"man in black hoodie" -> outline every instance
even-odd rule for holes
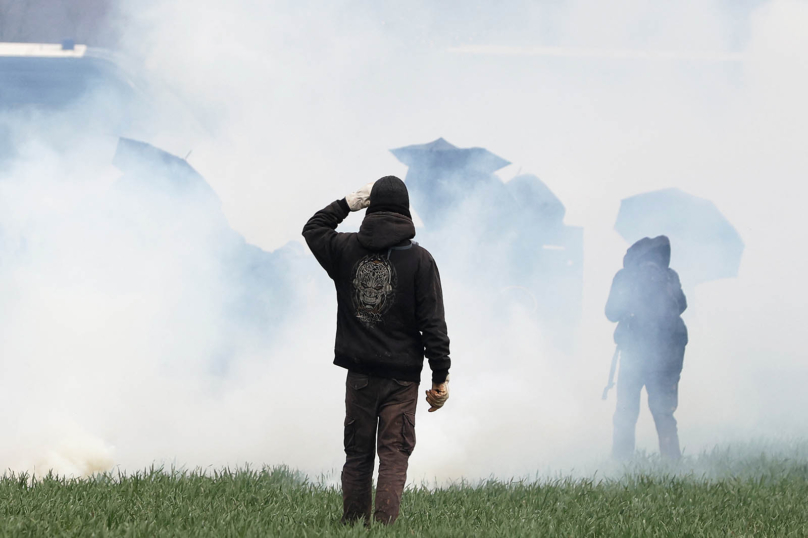
[[[342,474],[344,508],[342,522],[351,522],[363,517],[368,524],[371,514],[372,479],[377,442],[380,463],[374,516],[377,521],[390,524],[398,517],[409,457],[415,445],[415,414],[418,388],[424,357],[428,359],[432,374],[432,389],[426,391],[431,413],[440,408],[448,398],[449,346],[440,279],[436,263],[429,253],[412,240],[415,230],[409,210],[409,198],[405,184],[398,177],[386,176],[317,212],[305,225],[303,234],[313,254],[335,283],[338,305],[334,364],[347,369],[344,443],[346,459]],[[358,233],[337,233],[336,228],[350,213],[364,208],[368,210]]]
[[[624,267],[615,276],[606,307],[606,317],[613,322],[619,322],[613,336],[622,356],[617,391],[617,405],[614,417],[613,456],[617,459],[628,459],[633,455],[635,444],[635,427],[639,414],[641,389],[645,386],[648,396],[648,402],[657,430],[661,455],[675,460],[681,457],[676,421],[673,415],[678,405],[678,384],[683,364],[685,347],[688,342],[687,329],[681,317],[687,305],[678,274],[669,268],[671,252],[669,239],[664,236],[641,239],[629,248],[624,258]]]

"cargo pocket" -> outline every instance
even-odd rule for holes
[[[404,387],[408,387],[414,384],[416,382],[410,381],[406,381],[397,379],[393,379],[394,382],[400,386]]]
[[[402,428],[402,446],[401,451],[410,456],[416,443],[415,430],[415,417],[414,413],[406,413],[403,415]]]
[[[347,377],[346,382],[349,387],[354,390],[360,390],[366,387],[369,383],[369,379],[367,375],[363,374],[354,373],[349,371]]]
[[[355,419],[346,416],[344,424],[344,449],[347,454],[354,449],[355,441]]]

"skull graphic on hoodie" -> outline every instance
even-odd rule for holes
[[[392,305],[395,296],[396,280],[396,274],[395,269],[386,257],[379,254],[371,254],[361,259],[355,266],[353,283],[354,291],[353,301],[356,317],[366,325],[372,327],[381,321],[383,315]]]

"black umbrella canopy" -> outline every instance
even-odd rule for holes
[[[124,173],[115,187],[125,194],[125,199],[140,202],[127,209],[123,207],[119,211],[134,211],[147,216],[150,224],[143,233],[159,234],[162,240],[169,238],[182,245],[188,237],[202,237],[209,259],[219,264],[228,281],[227,296],[223,298],[228,313],[241,323],[260,327],[264,336],[272,335],[294,306],[295,283],[312,277],[312,267],[303,249],[292,242],[272,253],[245,242],[244,237],[231,228],[222,211],[219,199],[205,179],[185,160],[147,143],[121,137],[112,164]],[[231,350],[229,342],[219,353],[217,369],[225,368]]]
[[[218,198],[213,190],[204,178],[184,159],[144,142],[121,137],[119,141],[113,160],[113,165],[123,172],[126,179],[153,183],[155,187],[179,194],[199,194],[220,206]]]
[[[441,225],[446,217],[448,212],[471,198],[485,198],[491,200],[490,207],[505,207],[510,199],[503,182],[492,173],[511,163],[483,148],[459,148],[440,138],[427,144],[413,145],[391,150],[394,156],[409,168],[405,178],[414,208],[427,226]]]
[[[615,228],[621,236],[632,244],[641,238],[665,235],[671,239],[672,259],[671,266],[680,273],[683,283],[692,285],[712,280],[737,276],[744,247],[741,237],[733,226],[719,210],[712,201],[693,196],[678,189],[672,188],[640,194],[622,200]]]
[[[510,162],[492,153],[486,149],[477,147],[469,148],[459,148],[448,142],[443,137],[429,143],[409,146],[390,150],[399,161],[411,168],[425,167],[430,168],[465,169],[472,169],[479,173],[490,174],[510,164]]]
[[[559,199],[540,178],[531,174],[522,174],[513,178],[505,185],[514,198],[516,211],[521,214],[543,223],[552,224],[562,224],[565,214],[565,207]]]

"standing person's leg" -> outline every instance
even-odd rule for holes
[[[342,523],[348,523],[364,517],[366,522],[370,521],[372,502],[372,481],[375,458],[375,447],[377,423],[377,409],[379,390],[379,379],[355,373],[349,371],[346,382],[346,412],[344,438],[344,447],[346,455],[346,462],[342,470],[343,512]]]
[[[617,403],[613,421],[614,428],[613,435],[612,457],[619,460],[627,460],[633,456],[635,448],[635,431],[640,409],[640,395],[644,382],[642,374],[637,368],[626,368],[624,363],[620,368],[617,386]]]
[[[673,415],[678,406],[678,383],[681,376],[677,373],[655,373],[650,375],[646,386],[649,406],[654,419],[659,439],[660,452],[662,456],[677,461],[681,456],[677,426],[677,422]]]
[[[378,450],[380,463],[375,505],[375,519],[383,523],[390,524],[396,520],[399,514],[401,499],[405,483],[409,457],[415,447],[415,415],[418,393],[418,382],[398,381],[389,379],[385,388],[379,411]]]

